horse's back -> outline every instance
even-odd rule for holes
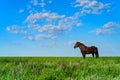
[[[92,46],[86,48],[86,53],[89,54],[94,53],[94,47]]]
[[[97,47],[95,46],[91,46],[91,48],[97,49]]]

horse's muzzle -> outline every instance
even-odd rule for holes
[[[74,46],[74,50],[76,47],[77,46]]]

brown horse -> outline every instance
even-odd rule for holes
[[[92,54],[93,58],[95,53],[96,58],[100,57],[99,56],[97,47],[93,46],[88,47],[83,44],[84,43],[76,42],[75,46],[73,47],[75,48],[79,47],[81,51],[83,58],[85,58],[86,54]]]

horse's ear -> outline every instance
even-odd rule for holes
[[[79,44],[78,40],[75,44]]]

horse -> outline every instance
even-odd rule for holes
[[[99,56],[98,52],[98,48],[96,46],[92,46],[88,47],[84,45],[84,44],[80,42],[76,42],[74,46],[74,49],[78,47],[80,48],[83,58],[87,57],[86,56],[86,54],[92,54],[92,55],[94,59],[94,53],[97,59]]]

